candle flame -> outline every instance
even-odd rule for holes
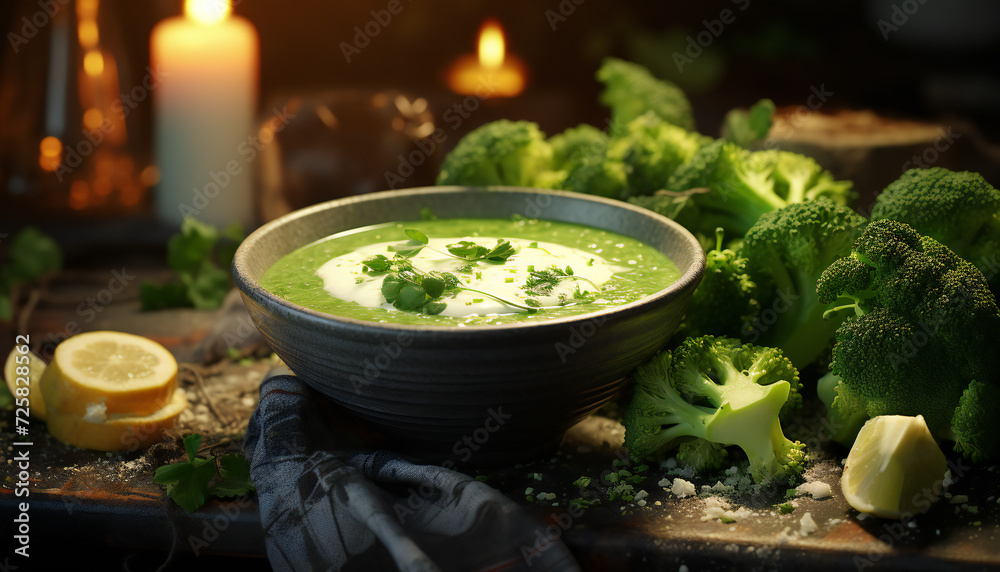
[[[61,141],[56,137],[52,136],[48,136],[41,141],[39,146],[40,150],[39,163],[40,167],[46,171],[56,171],[61,163],[61,158],[63,147]]]
[[[484,22],[480,32],[478,44],[478,56],[480,64],[484,67],[490,69],[496,69],[502,67],[505,57],[505,41],[503,31],[499,23],[495,20],[490,19]]]
[[[200,23],[210,25],[219,23],[228,17],[233,9],[230,0],[185,0],[185,14],[189,17]]]

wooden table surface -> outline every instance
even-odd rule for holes
[[[473,472],[539,517],[538,539],[560,535],[586,570],[687,569],[868,570],[977,570],[1000,569],[1000,472],[994,466],[969,467],[954,455],[952,495],[966,495],[977,512],[943,499],[909,523],[873,518],[861,519],[839,493],[840,459],[847,452],[828,444],[811,450],[820,459],[806,476],[830,484],[835,494],[828,499],[796,498],[792,514],[778,515],[776,505],[785,501],[783,489],[745,497],[731,508],[746,507],[752,514],[729,524],[704,517],[708,501],[704,497],[679,498],[657,485],[669,472],[655,463],[635,488],[647,491],[646,506],[607,500],[583,511],[570,509],[569,499],[598,494],[598,488],[582,489],[572,484],[580,475],[598,479],[622,459],[620,424],[596,415],[569,431],[563,445],[548,458],[520,465]],[[210,503],[190,516],[171,502],[152,478],[156,467],[166,462],[170,447],[162,446],[147,453],[101,453],[70,448],[49,438],[42,421],[32,421],[30,508],[33,554],[46,558],[107,556],[107,566],[147,559],[152,568],[169,559],[169,569],[199,569],[237,562],[250,569],[267,568],[255,497]],[[156,338],[182,357],[205,335],[218,318],[214,313],[185,310],[140,314],[135,296],[126,293],[105,309],[86,329],[119,329]],[[0,437],[0,521],[11,523],[18,510],[14,487],[17,471],[11,459],[15,439],[13,412],[8,410]],[[29,324],[32,337],[39,340],[77,316],[76,304],[60,303],[39,307]],[[818,529],[800,536],[801,519],[808,512]],[[722,474],[688,479],[699,486],[715,484]],[[539,492],[555,493],[555,499],[543,502],[536,499]],[[261,371],[259,362],[238,366]],[[533,501],[524,492],[531,486]],[[81,293],[61,297],[72,300]]]

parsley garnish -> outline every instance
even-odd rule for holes
[[[209,497],[228,497],[244,495],[256,489],[250,479],[249,465],[245,457],[238,453],[223,455],[217,461],[215,456],[197,457],[202,438],[201,434],[192,434],[184,438],[183,443],[189,460],[159,467],[154,474],[154,482],[165,486],[167,494],[188,513],[192,513],[203,505]],[[210,484],[217,477],[215,484]]]
[[[600,287],[590,280],[586,278],[574,275],[572,267],[568,266],[563,270],[553,265],[550,268],[542,270],[536,270],[532,267],[528,268],[529,276],[522,288],[531,296],[545,296],[551,294],[555,287],[565,280],[578,280],[587,282],[599,292],[601,291]],[[574,293],[574,298],[582,301],[585,297],[578,287]]]
[[[498,239],[496,245],[491,248],[469,241],[462,240],[457,243],[446,245],[448,252],[443,252],[430,246],[428,235],[417,229],[405,229],[404,232],[411,241],[389,246],[388,250],[407,258],[413,257],[425,247],[447,256],[471,262],[481,261],[496,262],[504,262],[517,251],[510,242],[504,239]]]
[[[384,299],[400,311],[415,311],[430,315],[440,314],[447,306],[441,298],[450,297],[463,290],[482,294],[509,306],[532,313],[537,310],[529,304],[521,304],[481,290],[464,286],[454,274],[448,272],[422,271],[416,268],[408,257],[398,252],[392,259],[380,254],[369,257],[363,261],[364,271],[373,274],[385,274],[381,288]]]
[[[167,246],[167,261],[176,276],[161,284],[148,281],[140,285],[140,297],[143,310],[156,310],[179,307],[194,307],[200,309],[217,309],[231,288],[231,265],[234,254],[244,236],[241,226],[235,223],[223,231],[189,216],[182,223],[180,233],[170,239]]]

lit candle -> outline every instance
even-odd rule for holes
[[[255,218],[252,170],[237,149],[252,134],[258,86],[259,44],[256,30],[245,19],[232,16],[230,0],[185,0],[185,17],[175,17],[162,21],[154,28],[151,39],[152,69],[161,81],[153,90],[156,109],[155,126],[156,159],[160,174],[156,197],[157,214],[166,222],[177,224],[187,215],[193,215],[205,222],[220,226],[236,221],[251,229]]]
[[[474,95],[482,98],[511,97],[521,94],[525,85],[525,73],[523,63],[515,56],[507,54],[503,32],[498,22],[488,19],[481,28],[478,43],[478,54],[462,56],[454,62],[447,75],[447,81],[450,89],[456,93],[464,95]]]

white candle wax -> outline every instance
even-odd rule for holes
[[[240,17],[229,17],[214,23],[204,23],[189,16],[166,19],[155,26],[151,39],[151,65],[162,81],[154,90],[156,158],[161,177],[156,192],[157,215],[168,223],[179,224],[185,215],[193,215],[205,222],[221,227],[236,221],[251,229],[255,218],[252,167],[238,151],[241,142],[252,135],[258,85],[259,44],[256,32],[250,23]]]

